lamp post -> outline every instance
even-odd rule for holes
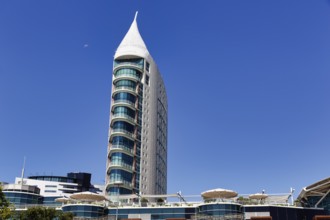
[[[291,187],[290,189],[291,203],[292,207],[294,204],[294,200],[293,196],[295,189]]]
[[[141,195],[138,193],[136,193],[136,194],[138,198],[138,205],[141,206],[140,199],[141,199]]]
[[[118,220],[118,214],[119,204],[119,200],[120,188],[118,188],[124,184],[120,181],[117,181],[112,185],[116,186],[118,191],[117,192],[117,202],[116,211],[116,215],[115,220]]]

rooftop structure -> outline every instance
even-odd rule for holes
[[[297,198],[297,201],[301,203],[302,206],[307,207],[323,208],[327,210],[330,215],[330,177],[327,178],[322,180],[321,180],[310,185],[302,189],[302,190]]]
[[[54,201],[58,198],[64,197],[68,197],[73,194],[86,191],[103,194],[103,189],[93,185],[90,182],[91,178],[91,174],[87,173],[76,173],[72,172],[67,174],[67,176],[57,176],[49,175],[35,176],[31,176],[27,178],[17,177],[15,180],[15,184],[7,184],[3,185],[3,190],[7,198],[11,202],[19,207],[25,207],[28,205],[36,205],[36,204],[48,206],[57,206],[61,203]]]
[[[125,220],[129,219],[150,220],[167,220],[175,218],[191,220],[251,220],[263,218],[263,219],[282,220],[314,220],[314,218],[327,215],[326,205],[327,199],[322,200],[322,205],[318,206],[302,207],[294,205],[289,201],[293,191],[281,194],[264,194],[266,192],[243,195],[229,189],[218,188],[205,191],[199,195],[191,196],[184,196],[181,192],[172,194],[144,195],[135,194],[117,195],[117,200],[111,200],[111,196],[89,192],[78,192],[56,198],[53,204],[47,202],[47,196],[41,195],[41,190],[37,186],[29,185],[24,185],[26,179],[23,179],[23,184],[8,184],[3,186],[3,191],[5,195],[15,206],[15,211],[19,212],[33,206],[55,207],[66,212],[72,212],[78,219],[98,219]],[[330,188],[330,186],[327,178],[303,189],[303,192],[310,190],[311,194],[305,193],[301,193],[298,198],[305,198],[309,202],[310,196],[317,195],[323,197]],[[38,176],[31,180],[39,179],[38,182],[46,176]],[[50,182],[55,183],[53,177]]]

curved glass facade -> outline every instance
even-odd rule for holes
[[[136,208],[132,209],[126,208],[120,208],[118,211],[118,220],[121,219],[129,219],[131,214],[132,215],[146,215],[146,216],[150,215],[150,219],[153,220],[157,220],[176,219],[174,218],[183,219],[194,219],[195,214],[195,208],[191,207],[190,208],[186,207],[161,207],[153,208],[149,207],[147,208]],[[116,216],[116,209],[109,209],[109,216],[114,217]]]
[[[4,194],[9,201],[9,202],[14,204],[15,205],[22,205],[37,204],[41,204],[43,203],[42,196],[38,195],[39,194],[34,194],[22,192],[9,192],[3,191]]]
[[[113,102],[116,103],[112,111],[111,120],[111,127],[113,132],[114,132],[109,141],[109,149],[107,175],[107,191],[109,195],[126,194],[139,193],[140,154],[141,128],[142,120],[137,116],[138,111],[142,111],[142,100],[143,94],[141,80],[143,76],[144,59],[140,58],[134,59],[125,59],[115,60],[114,63],[115,70],[113,74],[114,76],[113,86],[116,93],[113,93]],[[125,92],[116,89],[127,89],[131,92]],[[127,107],[127,102],[135,107]]]
[[[199,219],[203,219],[211,217],[223,217],[224,219],[233,220],[243,220],[244,218],[244,214],[242,206],[238,204],[217,203],[210,203],[212,204],[207,204],[199,206],[197,209],[197,218]]]
[[[126,219],[130,218],[130,215],[141,215],[143,214],[150,215],[150,219],[155,220],[162,220],[174,218],[183,219],[208,220],[207,219],[232,220],[244,220],[244,215],[242,206],[238,204],[224,203],[218,204],[205,204],[195,207],[179,207],[153,207],[127,208],[120,208],[118,211],[118,219]],[[117,213],[116,209],[109,209],[109,216],[115,217]]]
[[[114,152],[116,153],[112,153],[110,157],[111,163],[111,165],[115,165],[122,166],[125,168],[132,169],[133,163],[133,157],[130,156],[126,154],[119,152]]]
[[[69,212],[73,213],[75,217],[90,218],[103,217],[107,215],[107,210],[106,208],[102,206],[93,205],[81,204],[83,205],[75,204],[73,205],[66,205],[62,207],[63,212]]]
[[[112,169],[109,174],[110,178],[110,182],[130,182],[132,178],[132,173],[128,172],[124,170],[116,169]]]
[[[114,63],[114,67],[117,67],[119,65],[124,65],[126,64],[131,65],[135,65],[141,69],[145,68],[144,67],[144,59],[140,58],[136,58],[138,59],[125,59],[115,60]]]
[[[119,80],[114,83],[115,88],[130,88],[134,90],[136,89],[137,83],[133,81],[129,80]]]
[[[113,129],[116,130],[120,130],[118,131],[122,130],[126,131],[130,133],[134,133],[134,129],[135,129],[134,125],[131,125],[131,124],[124,121],[117,121],[113,123]]]
[[[135,118],[135,111],[127,107],[123,106],[117,106],[119,107],[115,107],[113,113],[114,111],[114,115],[126,115],[132,118]]]
[[[134,141],[131,140],[125,137],[121,136],[116,136],[112,139],[111,143],[113,147],[114,145],[119,146],[124,146],[129,149],[132,150],[134,147]]]
[[[113,99],[114,99],[115,102],[120,100],[125,101],[129,101],[129,102],[134,104],[136,101],[136,97],[133,95],[129,93],[124,92],[120,92],[120,93],[115,94]]]
[[[122,77],[131,77],[135,79],[139,80],[141,79],[141,75],[142,75],[138,70],[131,68],[122,68],[118,70],[114,73],[115,78]]]

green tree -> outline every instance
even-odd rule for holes
[[[158,205],[164,205],[164,201],[165,202],[163,198],[157,198],[156,202],[157,202]]]
[[[58,219],[61,220],[72,220],[74,216],[73,213],[68,212],[64,213],[65,212],[60,211],[58,215]]]
[[[18,218],[18,219],[23,220],[32,220],[30,219],[37,220],[51,220],[55,219],[62,220],[72,220],[73,218],[73,214],[71,213],[63,213],[63,211],[57,211],[53,208],[39,207],[33,207],[29,208],[25,211],[21,212]]]
[[[10,204],[8,200],[6,198],[3,192],[2,191],[2,187],[0,183],[0,220],[7,219],[9,219],[11,217],[11,213]]]

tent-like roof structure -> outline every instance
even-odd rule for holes
[[[55,202],[61,202],[62,203],[70,201],[72,199],[70,199],[66,197],[61,197],[56,199],[55,198]]]
[[[264,199],[268,197],[268,195],[267,194],[259,193],[255,193],[257,194],[253,194],[249,195],[249,198],[252,199]]]
[[[86,201],[102,201],[106,200],[105,196],[103,195],[98,194],[90,192],[79,192],[81,193],[76,193],[71,195],[70,198],[70,199]]]
[[[236,192],[231,190],[219,188],[215,189],[214,189],[206,191],[201,193],[202,197],[205,199],[223,198],[227,199],[229,198],[233,198],[237,196],[239,194]]]
[[[320,198],[320,200],[316,203],[315,207],[317,207],[320,202],[330,193],[330,177],[327,178],[312,184],[311,185],[304,188],[302,190],[297,198],[299,200],[307,199],[308,197],[313,196],[319,196]]]

